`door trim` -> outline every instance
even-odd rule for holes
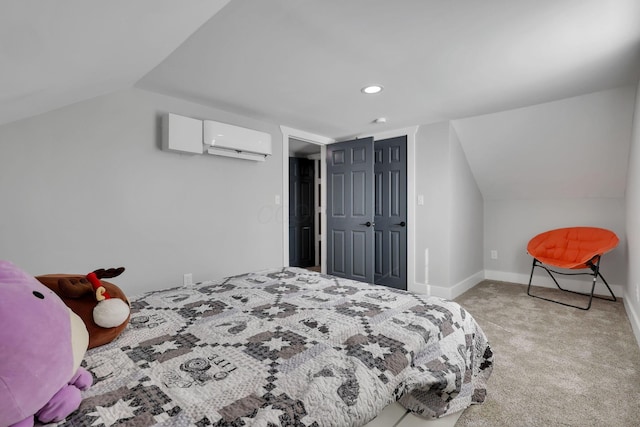
[[[324,159],[326,155],[326,145],[331,143],[336,142],[334,139],[281,125],[280,127],[282,134],[282,162],[283,166],[282,185],[282,195],[281,199],[282,205],[283,239],[283,252],[282,254],[283,266],[289,267],[289,221],[288,217],[289,207],[289,139],[292,138],[321,146],[321,159]],[[321,191],[320,198],[322,206],[321,213],[321,238],[322,242],[326,241],[324,235],[326,231],[326,217],[325,213],[326,201],[326,187],[325,183],[326,171],[326,162],[320,161],[321,173]],[[326,245],[322,244],[320,256],[321,272],[326,274]]]

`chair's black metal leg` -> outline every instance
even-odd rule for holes
[[[586,264],[592,271],[594,275],[594,284],[598,276],[600,277],[607,288],[612,298],[605,297],[601,297],[596,295],[592,296],[595,298],[602,299],[607,301],[611,301],[615,302],[617,299],[615,295],[605,279],[602,275],[599,270],[599,265],[601,260],[601,256],[597,256],[597,262],[593,265],[593,259]]]
[[[610,301],[617,301],[617,299],[612,290],[605,279],[599,271],[598,272],[598,276],[600,277],[610,293],[612,297],[612,299],[607,298],[599,297],[598,298]]]
[[[602,276],[599,272],[599,264],[600,258],[597,259],[597,264],[589,263],[588,264],[591,269],[593,274],[588,274],[593,276],[591,293],[586,293],[574,291],[562,288],[549,269],[542,265],[538,260],[534,258],[528,286],[527,293],[529,296],[566,306],[584,310],[589,310],[592,304],[593,298],[606,299],[604,300],[615,301],[615,296]],[[542,268],[547,272],[559,290],[585,296],[589,296],[589,301],[587,306],[583,307],[531,294],[531,288],[533,273],[536,266]],[[595,287],[598,276],[602,278],[605,284],[614,298],[613,300],[606,298],[604,298],[594,295]],[[585,275],[589,273],[581,273]]]
[[[596,284],[597,277],[597,273],[593,275],[592,286],[591,292],[589,296],[589,302],[586,308],[586,310],[590,309],[594,296],[594,292]]]
[[[545,269],[545,270],[551,278],[557,287],[559,289],[563,291],[568,291],[561,287],[555,278],[548,269],[547,269],[543,267],[541,267]]]
[[[527,293],[529,296],[535,296],[530,293],[533,273],[537,262],[537,261],[534,257],[531,270],[529,282],[528,286]]]

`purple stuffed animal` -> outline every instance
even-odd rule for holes
[[[34,417],[44,423],[60,421],[78,408],[82,399],[80,391],[89,388],[92,383],[92,375],[79,366],[88,346],[88,333],[82,320],[68,308],[58,296],[31,276],[22,271],[10,262],[0,260],[0,426],[22,427],[34,425]]]

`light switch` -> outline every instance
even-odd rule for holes
[[[275,195],[275,203],[276,205],[280,205],[281,202],[280,195]]]
[[[424,205],[424,195],[418,195],[417,200],[418,205]]]

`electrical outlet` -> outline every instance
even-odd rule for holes
[[[191,286],[193,283],[193,277],[192,273],[185,273],[183,276],[183,285],[186,286]]]
[[[491,255],[490,253],[491,259],[496,260],[498,259],[498,251],[496,250],[491,250]]]

